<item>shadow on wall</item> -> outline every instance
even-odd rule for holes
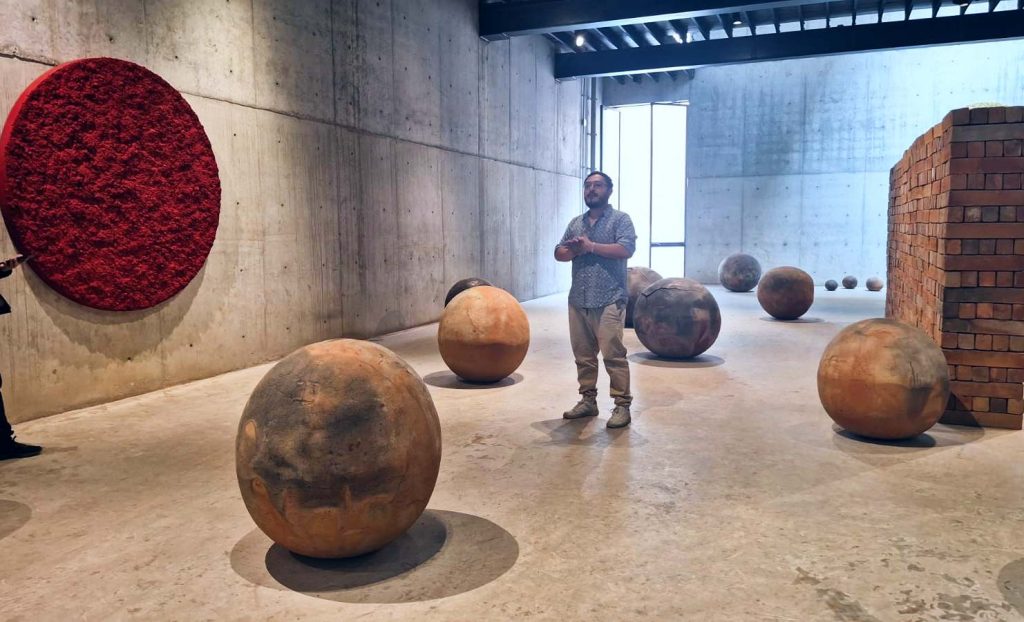
[[[393,603],[426,601],[448,597],[471,591],[495,580],[513,567],[518,558],[519,548],[514,537],[495,523],[473,515],[447,511],[427,510],[406,533],[379,551],[350,559],[324,560],[294,555],[271,541],[258,529],[251,531],[236,544],[230,556],[232,566],[239,575],[254,584],[275,589],[298,592],[326,600],[354,603]]]
[[[25,279],[33,295],[52,322],[57,327],[74,343],[86,347],[90,352],[103,354],[109,358],[126,359],[155,348],[176,328],[191,306],[204,280],[207,265],[205,264],[196,276],[182,291],[166,301],[148,309],[133,311],[111,311],[94,309],[74,302],[54,290],[30,269],[25,269]],[[113,327],[113,330],[104,330],[99,327]]]

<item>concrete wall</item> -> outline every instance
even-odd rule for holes
[[[777,265],[797,265],[810,272],[818,282],[852,273],[862,281],[873,274],[884,277],[889,170],[918,136],[941,120],[948,111],[979,102],[1024,103],[1024,42],[1014,41],[894,51],[699,69],[693,82],[619,85],[607,79],[603,85],[604,105],[657,101],[689,100],[686,242],[686,275],[707,282],[717,281],[717,265],[726,254],[742,250],[758,257],[766,269]]]
[[[221,172],[224,198],[217,240],[205,268],[185,291],[157,308],[131,314],[90,311],[59,296],[26,269],[0,284],[15,313],[0,319],[0,361],[9,413],[15,422],[192,380],[274,359],[302,345],[342,335],[366,337],[436,320],[449,284],[465,276],[481,275],[525,300],[567,288],[568,267],[554,263],[550,254],[568,219],[579,210],[580,82],[555,83],[552,76],[552,51],[543,39],[529,38],[486,44],[477,37],[477,0],[188,0],[0,0],[0,113],[5,115],[22,89],[53,63],[89,56],[114,56],[144,64],[184,93],[209,133]],[[0,234],[0,255],[14,253],[5,231]]]

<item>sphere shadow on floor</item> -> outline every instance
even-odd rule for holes
[[[507,377],[499,381],[491,383],[479,383],[466,381],[449,371],[438,371],[429,374],[423,377],[424,382],[434,387],[455,389],[474,390],[500,388],[514,385],[522,382],[523,376],[518,373],[514,373]]]
[[[999,589],[1006,603],[1013,607],[1019,614],[1024,614],[1024,559],[1018,559],[1004,566],[999,573],[998,578],[998,583]]]
[[[331,601],[357,603],[390,603],[417,602],[444,598],[467,592],[492,582],[513,567],[519,556],[518,544],[513,536],[495,523],[479,517],[458,512],[427,510],[406,533],[379,551],[350,559],[328,560],[298,556],[272,542],[258,529],[251,531],[237,543],[231,553],[231,564],[238,574],[252,583],[274,589],[292,591]]]
[[[602,448],[613,447],[637,447],[647,444],[647,440],[628,427],[615,429],[605,428],[605,417],[588,417],[580,419],[568,420],[563,418],[534,422],[531,427],[545,434],[548,438],[536,441],[542,446],[582,446]],[[609,416],[611,413],[601,413]]]
[[[629,361],[637,364],[657,367],[680,368],[703,368],[719,366],[726,361],[722,358],[714,355],[702,354],[689,359],[674,359],[662,357],[650,352],[638,352],[628,356]]]
[[[0,499],[0,540],[4,539],[22,527],[30,520],[32,513],[31,508],[27,505],[16,501],[4,499]]]
[[[982,428],[971,428],[959,426],[949,426],[937,425],[928,431],[910,439],[894,440],[873,439],[855,434],[833,424],[832,428],[834,432],[833,443],[839,450],[853,454],[884,454],[905,453],[909,450],[917,450],[958,446],[979,440],[986,434]]]
[[[758,319],[765,322],[782,324],[796,324],[819,323],[825,322],[824,319],[816,317],[802,317],[792,320],[780,320],[770,316],[760,316]]]

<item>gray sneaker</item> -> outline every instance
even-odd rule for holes
[[[629,407],[620,405],[615,407],[612,412],[612,416],[607,423],[607,428],[621,428],[629,425],[631,421],[631,417]]]
[[[572,409],[563,413],[563,418],[568,419],[574,419],[597,416],[599,414],[599,410],[596,401],[584,398],[579,401]]]

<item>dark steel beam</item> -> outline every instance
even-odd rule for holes
[[[696,17],[690,20],[696,25],[704,40],[706,41],[711,39],[710,32],[710,28],[704,24],[700,18]]]
[[[731,17],[725,16],[718,14],[714,17],[716,17],[720,25],[728,38],[733,38],[733,27]]]
[[[660,44],[664,44],[675,43],[668,31],[661,23],[653,22],[651,23],[643,24],[650,32],[658,42]]]
[[[941,7],[942,0],[932,0],[932,18],[936,18]]]
[[[800,5],[809,0],[781,0],[754,2],[738,0],[692,0],[685,2],[678,0],[631,0],[627,2],[620,0],[550,0],[543,3],[489,3],[480,5],[480,37],[489,40],[501,39],[513,36],[586,29],[717,15]]]
[[[722,65],[859,52],[883,49],[909,48],[976,41],[1018,39],[1024,38],[1024,13],[1014,12],[985,13],[929,19],[865,24],[855,27],[823,29],[696,42],[686,45],[662,46],[586,54],[564,54],[555,56],[555,78],[560,79],[577,77],[628,74],[640,71],[674,71],[713,65]]]
[[[658,40],[644,24],[634,24],[623,26],[623,28],[632,35],[633,39],[639,43],[643,47],[661,45]]]
[[[614,43],[618,49],[632,48],[639,47],[631,38],[622,36],[620,29],[610,28],[599,28],[598,31]]]
[[[588,39],[592,38],[602,45],[603,50],[616,50],[621,48],[617,45],[598,29],[594,29],[586,32],[585,35]]]
[[[776,34],[779,34],[781,31],[781,22],[778,10],[773,8],[772,10],[773,18],[774,29]]]
[[[543,36],[553,43],[562,52],[575,52],[575,50],[570,46],[560,39],[555,35],[551,33],[545,33]]]
[[[743,18],[746,22],[750,30],[752,36],[757,36],[756,28],[756,24],[752,18],[749,12],[744,11],[742,14]]]

